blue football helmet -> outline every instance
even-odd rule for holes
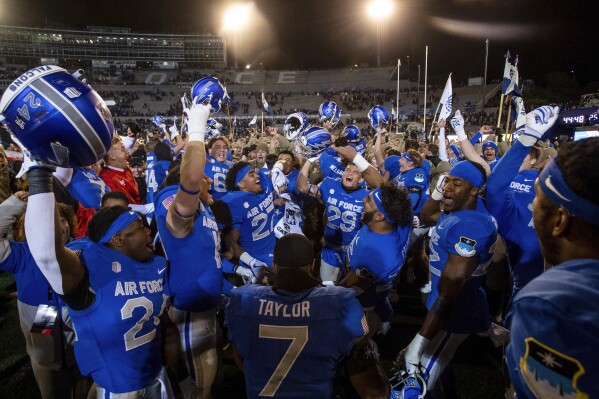
[[[326,101],[320,105],[319,110],[319,120],[323,123],[330,119],[333,128],[338,124],[341,116],[341,110],[335,102],[331,101]]]
[[[346,137],[349,143],[355,143],[359,142],[362,138],[362,136],[360,130],[357,126],[353,125],[349,125],[345,127],[341,133],[341,137],[342,136]]]
[[[369,111],[368,116],[371,125],[374,129],[378,131],[384,127],[384,125],[388,124],[390,119],[390,115],[387,109],[380,105],[376,105]]]
[[[311,158],[317,156],[329,147],[332,143],[332,139],[331,135],[327,129],[317,126],[313,126],[302,132],[298,140],[298,145],[297,147],[301,155],[306,158]]]
[[[207,122],[207,126],[209,130],[206,136],[207,139],[209,140],[216,137],[220,137],[223,126],[223,125],[211,117]]]
[[[62,68],[55,66],[41,66],[24,73],[7,87],[0,101],[0,110],[2,122],[7,129],[31,154],[33,158],[42,162],[63,167],[79,167],[92,165],[104,156],[111,146],[114,129],[111,113],[102,98],[88,85],[82,82]]]
[[[308,117],[302,112],[298,112],[289,115],[285,120],[283,129],[285,134],[286,138],[291,141],[295,140],[302,132],[308,128],[309,122]]]
[[[219,111],[221,107],[228,97],[225,87],[219,82],[217,78],[211,77],[207,77],[199,80],[195,83],[191,90],[191,95],[192,101],[200,103],[208,102],[212,107],[212,112],[215,113]]]
[[[405,370],[398,368],[394,370],[395,373],[389,380],[391,387],[391,392],[390,399],[423,399],[427,392],[427,388],[426,381],[420,373],[409,373]]]

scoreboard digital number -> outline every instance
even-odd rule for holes
[[[598,113],[599,107],[592,107],[588,108],[580,108],[576,109],[566,110],[560,113],[560,117],[557,124],[565,127],[575,127],[584,125],[591,126],[599,123],[599,115]]]

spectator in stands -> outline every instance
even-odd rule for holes
[[[146,178],[144,174],[144,163],[142,159],[138,157],[133,157],[129,163],[129,167],[130,167],[134,178],[137,184],[140,196],[140,203],[144,204],[146,201],[147,189]]]

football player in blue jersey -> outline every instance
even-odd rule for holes
[[[524,127],[529,133],[523,132],[509,150],[498,162],[488,180],[486,187],[486,204],[489,211],[495,218],[498,224],[499,231],[506,243],[508,260],[513,281],[512,297],[530,281],[542,273],[544,269],[544,262],[532,221],[532,203],[534,199],[534,183],[539,171],[531,168],[537,161],[539,149],[533,146],[553,124],[557,117],[557,111],[550,123],[543,123],[532,126],[533,115],[542,115],[541,111],[550,114],[550,107],[543,107],[531,112],[531,123]]]
[[[174,169],[165,180],[167,186],[158,192],[155,199],[155,214],[159,232],[165,254],[169,262],[169,288],[172,299],[171,318],[178,328],[185,361],[194,384],[190,386],[191,392],[184,392],[184,396],[202,399],[211,397],[210,390],[218,369],[216,308],[220,301],[222,282],[220,247],[220,237],[217,224],[210,208],[213,200],[209,192],[211,180],[200,171],[205,170],[206,154],[204,142],[205,126],[210,113],[209,105],[195,104],[188,110],[188,124],[189,140],[181,163],[180,178]]]
[[[311,275],[314,265],[314,252],[310,242],[304,235],[290,234],[281,238],[275,245],[273,267],[276,272],[273,286],[247,285],[233,290],[225,314],[225,321],[231,341],[234,345],[237,364],[244,371],[248,398],[268,397],[329,399],[333,397],[333,379],[337,366],[347,357],[345,369],[352,383],[360,397],[388,399],[389,395],[388,383],[381,375],[378,367],[374,349],[364,337],[369,331],[361,305],[355,298],[352,290],[330,285],[324,286]]]
[[[392,313],[392,309],[387,297],[392,285],[405,261],[408,244],[412,229],[412,212],[408,195],[406,190],[398,188],[391,184],[387,183],[369,193],[364,199],[364,209],[361,216],[362,226],[347,249],[347,275],[339,284],[343,286],[354,288],[357,296],[366,312],[371,330],[371,335],[377,333],[381,327],[384,334],[388,328],[388,322]]]
[[[164,258],[154,256],[149,246],[151,239],[138,214],[126,208],[116,207],[104,209],[95,214],[88,226],[89,241],[78,254],[65,247],[59,239],[62,228],[58,219],[55,220],[55,199],[52,189],[52,172],[44,166],[28,170],[30,193],[25,225],[28,242],[33,258],[53,289],[67,305],[77,333],[75,355],[82,374],[91,376],[97,386],[97,397],[115,397],[166,398],[173,396],[163,368],[160,347],[160,320],[168,298],[165,278],[166,262]]]
[[[436,382],[458,347],[470,334],[488,331],[491,326],[491,320],[483,290],[481,286],[493,251],[493,245],[497,238],[497,229],[495,220],[484,208],[478,205],[478,195],[486,180],[485,172],[479,164],[463,160],[452,167],[442,184],[442,192],[436,189],[423,207],[421,216],[427,222],[436,224],[431,236],[429,260],[432,290],[427,299],[428,312],[419,332],[407,348],[400,352],[399,357],[405,360],[409,373],[423,368],[425,377],[428,378],[430,388],[435,389]]]
[[[208,178],[212,180],[210,191],[211,196],[215,199],[221,199],[227,192],[225,184],[225,178],[228,171],[234,163],[227,160],[229,144],[225,137],[220,136],[211,139],[207,144],[209,156],[204,169],[204,173]]]
[[[506,351],[508,369],[518,399],[545,398],[599,398],[599,363],[596,358],[599,345],[599,314],[596,309],[599,298],[599,192],[599,138],[588,138],[561,146],[558,157],[549,161],[534,183],[536,196],[533,202],[533,221],[543,255],[549,264],[554,265],[526,285],[513,299],[510,343]],[[529,130],[529,121],[538,127],[552,123],[558,112],[557,108],[548,107],[531,120],[527,117],[525,132]]]
[[[54,175],[85,208],[99,209],[102,196],[107,192],[111,191],[104,181],[97,174],[93,166],[74,168],[57,168]]]
[[[499,150],[497,144],[492,141],[485,141],[482,145],[482,156],[484,160],[488,163],[491,171],[493,171],[497,163],[500,158],[498,154]]]
[[[415,215],[419,216],[422,208],[428,197],[427,193],[429,186],[429,173],[423,166],[426,161],[420,153],[413,149],[409,149],[400,156],[390,156],[385,159],[385,173],[383,178],[391,180],[397,187],[404,188],[408,191],[412,204],[412,208]]]
[[[169,167],[173,160],[173,156],[170,147],[163,143],[157,143],[154,149],[155,163],[146,170],[147,190],[146,203],[153,203],[156,193],[166,177]]]
[[[275,233],[278,238],[290,232],[301,233],[301,228],[303,221],[302,207],[303,203],[301,193],[296,185],[299,175],[299,171],[295,166],[295,157],[294,153],[288,150],[279,151],[278,159],[271,172],[271,179],[274,188],[277,193],[277,197],[274,201],[275,205]]]
[[[75,333],[66,305],[52,289],[32,258],[27,242],[10,241],[2,237],[0,241],[0,270],[14,274],[17,285],[17,306],[21,328],[25,338],[27,354],[29,355],[34,376],[43,399],[60,398],[86,398],[92,383],[91,379],[81,377],[74,358],[73,347],[75,340]],[[27,192],[19,191],[0,204],[0,236],[4,237],[10,227],[26,209]],[[63,245],[68,243],[74,236],[76,228],[76,218],[68,205],[58,204],[62,232],[61,236]]]
[[[258,173],[248,162],[238,162],[231,167],[226,176],[225,183],[228,192],[222,199],[228,206],[232,215],[233,225],[226,238],[228,247],[235,258],[239,259],[243,265],[249,267],[254,275],[253,281],[260,280],[272,263],[272,255],[275,243],[274,224],[274,190],[269,175]]]
[[[338,282],[343,276],[343,268],[346,262],[346,249],[361,227],[360,218],[363,211],[363,200],[371,191],[360,186],[364,175],[371,187],[378,187],[383,180],[376,170],[351,146],[335,146],[331,149],[339,154],[340,158],[344,159],[345,168],[341,179],[337,178],[327,177],[318,185],[313,185],[308,182],[308,176],[311,165],[310,159],[303,166],[297,181],[297,187],[302,192],[322,200],[326,210],[326,223],[324,235],[324,244],[321,255],[320,278],[324,281]]]

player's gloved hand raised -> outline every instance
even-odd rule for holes
[[[23,155],[23,162],[20,170],[16,176],[18,179],[22,176],[27,172],[32,169],[38,168],[42,168],[47,169],[53,172],[56,170],[56,166],[37,160],[35,158],[30,152],[27,148],[22,145],[15,136],[12,136],[13,141],[21,148]]]
[[[190,141],[199,141],[203,141],[205,133],[207,129],[207,123],[212,107],[208,104],[197,103],[193,102],[195,103],[188,109],[187,113],[188,121],[187,119],[188,131]]]
[[[465,131],[465,124],[463,116],[462,116],[460,111],[459,110],[455,112],[454,117],[450,120],[451,125],[455,132],[458,137],[459,142],[460,141],[468,139],[467,138]]]
[[[518,140],[525,146],[531,146],[535,144],[537,140],[540,140],[547,130],[549,130],[555,123],[559,115],[559,107],[544,106],[531,111],[526,116],[526,122],[524,131]]]
[[[432,192],[431,194],[431,198],[436,201],[440,201],[443,198],[442,189],[446,175],[441,175],[438,180],[435,187]]]
[[[283,172],[284,165],[280,162],[277,162],[273,167],[271,174],[271,180],[274,188],[278,195],[281,193],[283,187],[287,185],[288,183],[287,179]]]

